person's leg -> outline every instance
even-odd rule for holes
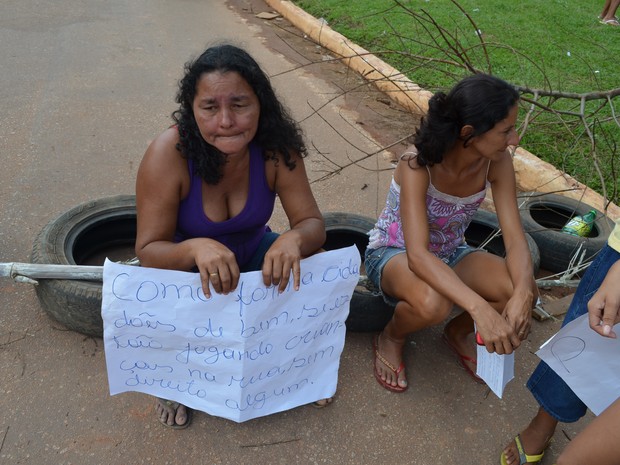
[[[605,8],[601,14],[601,21],[610,24],[617,25],[618,21],[615,15],[620,4],[620,0],[609,0],[606,4]]]
[[[271,231],[267,231],[264,235],[257,247],[253,255],[248,262],[241,268],[241,272],[257,271],[261,269],[263,264],[265,255],[269,249],[277,239],[279,236],[279,234]]]
[[[404,342],[408,335],[419,330],[444,321],[449,314],[452,304],[436,292],[409,269],[406,254],[402,253],[391,258],[383,268],[381,279],[381,288],[384,293],[398,300],[393,316],[377,339],[377,351],[390,365],[379,359],[377,363],[377,373],[382,380],[393,386],[406,387],[407,383],[404,370],[397,372],[393,369],[401,366]]]
[[[477,251],[464,256],[454,267],[454,271],[465,284],[482,297],[497,311],[501,313],[504,309],[513,292],[512,282],[504,259],[495,255],[482,251]],[[446,325],[445,334],[449,342],[457,353],[464,355],[472,362],[463,361],[470,364],[469,368],[475,373],[476,347],[472,335],[474,330],[473,321],[468,312],[462,312]],[[538,293],[535,281],[532,276],[532,291],[537,297]]]
[[[523,431],[518,436],[525,454],[530,455],[539,455],[543,453],[555,431],[558,421],[544,410],[540,406],[538,412]],[[513,441],[501,452],[506,464],[519,464],[519,452],[514,438]]]
[[[561,454],[557,461],[557,465],[581,465],[585,464],[608,465],[618,465],[620,462],[620,399],[618,399],[594,420],[580,433],[570,442]]]
[[[604,19],[607,15],[609,11],[611,3],[611,0],[606,0],[601,13],[599,17],[600,19]]]
[[[519,434],[524,449],[529,455],[542,453],[555,431],[558,421],[569,423],[576,421],[584,415],[587,407],[583,403],[557,374],[545,363],[541,361],[527,382],[527,386],[540,406],[536,415],[525,429]],[[611,266],[620,258],[620,254],[610,247],[606,245],[598,254],[586,271],[581,280],[566,314],[562,326],[587,313],[587,302],[600,286]],[[502,451],[507,463],[518,463],[518,452],[514,440]]]

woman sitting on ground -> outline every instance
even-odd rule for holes
[[[281,292],[286,288],[292,275],[294,289],[300,286],[300,260],[318,251],[326,239],[324,222],[310,188],[303,162],[306,150],[301,131],[278,100],[267,77],[252,57],[232,44],[210,47],[194,61],[187,63],[177,96],[178,109],[173,115],[176,124],[163,132],[149,146],[139,168],[136,187],[138,224],[136,251],[142,266],[176,270],[195,270],[200,273],[204,295],[210,297],[210,284],[217,293],[228,294],[236,288],[241,272],[262,270],[264,284],[277,286]],[[157,398],[156,407],[158,417],[163,424],[176,428],[189,426],[192,411],[175,402]],[[279,236],[266,226],[273,212],[277,194],[290,223],[290,230]],[[329,398],[317,404],[327,405]]]
[[[386,301],[395,305],[394,315],[381,334],[374,338],[375,378],[385,389],[403,393],[408,387],[403,359],[403,349],[407,335],[448,319],[454,304],[464,311],[445,325],[444,340],[457,355],[461,364],[476,380],[476,350],[473,335],[475,323],[488,351],[503,354],[511,354],[528,335],[532,309],[538,294],[534,279],[530,254],[518,213],[515,176],[509,147],[520,142],[514,126],[517,119],[519,95],[512,86],[493,76],[478,74],[463,79],[447,94],[439,92],[430,99],[428,112],[416,134],[414,144],[400,157],[391,182],[386,205],[370,235],[364,263],[368,276],[381,290]],[[505,259],[465,244],[464,232],[484,199],[490,185],[506,251]]]

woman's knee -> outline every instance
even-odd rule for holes
[[[419,320],[424,322],[426,326],[438,324],[444,321],[449,315],[452,307],[452,303],[431,289],[430,288],[426,291],[422,291],[412,292],[405,300],[410,310],[415,316]]]
[[[475,292],[481,296],[490,303],[497,309],[503,309],[514,293],[514,289],[509,271],[505,260],[497,256],[483,252],[472,253],[463,258],[454,268],[455,271],[462,281]]]
[[[510,279],[499,280],[496,290],[497,293],[494,300],[499,303],[499,307],[503,309],[506,305],[512,296],[514,292],[514,288]]]

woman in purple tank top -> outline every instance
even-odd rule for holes
[[[538,296],[530,255],[517,208],[515,176],[509,146],[515,146],[520,141],[515,129],[519,96],[514,88],[499,78],[478,74],[464,79],[447,94],[439,92],[430,99],[428,112],[416,134],[414,144],[401,156],[393,176],[386,205],[370,235],[365,261],[367,275],[381,290],[385,299],[395,305],[394,317],[374,340],[374,372],[379,385],[394,392],[403,392],[408,388],[403,359],[403,346],[408,335],[421,329],[444,322],[455,306],[463,311],[445,325],[443,339],[457,356],[460,363],[476,380],[476,348],[474,340],[474,322],[488,352],[511,354],[528,335],[532,309]],[[491,189],[506,251],[506,259],[467,246],[463,233],[485,197],[488,185]]]
[[[266,75],[251,56],[239,48],[229,45],[220,45],[209,48],[195,60],[186,64],[176,100],[180,108],[172,114],[175,125],[162,133],[148,147],[138,171],[136,187],[137,209],[137,227],[136,252],[142,266],[176,270],[195,270],[200,273],[204,295],[210,297],[210,285],[219,293],[228,294],[236,288],[242,271],[262,270],[264,285],[275,285],[282,292],[292,279],[295,290],[300,286],[300,260],[318,251],[326,239],[323,218],[311,191],[302,159],[307,154],[301,130],[278,100]],[[157,398],[156,408],[159,419],[165,425],[177,428],[189,426],[192,411],[175,402]],[[280,235],[270,232],[267,223],[272,214],[277,194],[290,223],[290,230]],[[328,400],[319,401],[319,405],[328,404]]]

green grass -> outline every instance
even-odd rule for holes
[[[296,4],[314,16],[326,19],[330,27],[378,56],[407,75],[412,81],[432,91],[446,90],[468,73],[461,68],[434,62],[421,63],[410,56],[421,55],[439,60],[454,60],[454,54],[449,51],[449,45],[459,42],[474,68],[494,74],[518,86],[574,93],[611,90],[620,86],[620,29],[600,24],[597,18],[604,2],[600,0],[521,0],[514,2],[495,0],[461,0],[457,5],[449,0],[398,0],[338,0],[293,0]],[[526,149],[570,174],[601,193],[602,186],[593,167],[590,142],[583,134],[584,126],[578,118],[556,116],[544,113],[538,115],[530,125],[521,143]],[[618,204],[616,169],[620,167],[615,145],[620,145],[619,127],[608,120],[612,112],[608,106],[587,120],[597,135],[597,155],[603,170],[608,194]],[[553,101],[554,108],[565,111],[578,109],[579,102],[574,100]],[[430,21],[430,17],[453,38],[445,42]],[[590,101],[585,107],[592,112],[601,105],[602,101]],[[480,31],[487,46],[485,53],[475,29]],[[437,41],[437,47],[431,47],[432,39]],[[618,98],[612,101],[618,107]]]

